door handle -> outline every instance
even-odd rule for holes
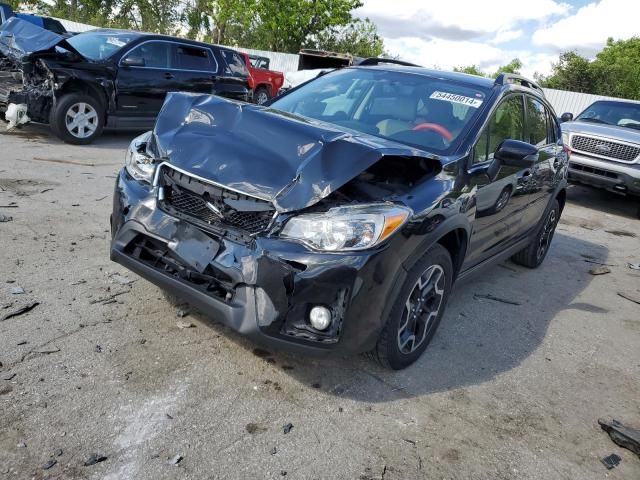
[[[164,78],[167,79],[173,79],[174,77],[174,75],[173,74],[169,72],[165,72],[164,74]]]

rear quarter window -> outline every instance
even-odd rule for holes
[[[244,61],[240,55],[236,52],[231,50],[221,49],[220,52],[226,65],[225,69],[225,73],[232,75],[241,76],[249,76],[249,73]]]

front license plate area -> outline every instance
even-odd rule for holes
[[[167,245],[181,260],[200,273],[202,273],[213,260],[217,254],[220,247],[219,243],[208,236],[195,227],[189,224],[183,223],[178,226],[175,233],[177,240],[171,242]]]

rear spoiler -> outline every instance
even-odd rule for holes
[[[395,59],[383,58],[373,57],[369,57],[353,63],[357,66],[373,66],[381,64],[391,64],[404,66],[415,67],[422,67],[419,65],[404,61]]]

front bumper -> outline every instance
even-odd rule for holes
[[[581,154],[572,153],[570,158],[569,167],[569,179],[578,182],[602,188],[618,193],[626,193],[634,195],[640,195],[640,164],[628,164],[589,157]]]
[[[170,215],[158,207],[155,190],[151,186],[137,182],[123,169],[116,181],[112,219],[111,259],[117,262],[158,286],[179,296],[212,318],[259,343],[296,350],[321,353],[333,351],[362,352],[373,348],[386,318],[393,291],[404,279],[405,272],[392,244],[378,251],[335,254],[313,252],[301,245],[283,240],[258,237],[248,244],[217,237],[200,229],[188,222]],[[327,333],[314,331],[306,322],[309,310],[314,305],[328,306],[333,311],[333,322]],[[151,258],[149,251],[165,251],[164,258]],[[213,254],[213,259],[206,254],[208,247]]]

